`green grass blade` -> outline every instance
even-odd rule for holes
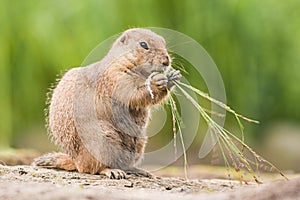
[[[238,114],[228,106],[208,96],[208,95],[193,87],[180,82],[176,82],[175,84],[180,91],[192,104],[199,112],[209,126],[209,127],[213,129],[218,139],[218,143],[220,147],[223,158],[226,165],[230,166],[226,156],[225,151],[227,152],[235,169],[239,169],[241,165],[251,174],[256,182],[260,184],[255,172],[258,170],[254,170],[251,164],[254,164],[258,169],[258,162],[263,163],[269,166],[274,169],[286,179],[288,178],[276,167],[270,162],[263,158],[259,155],[251,148],[244,142],[244,135],[243,130],[244,128],[239,118],[252,122],[259,123],[255,120],[252,120]],[[198,94],[200,94],[210,101],[219,105],[228,111],[235,115],[235,117],[240,127],[242,137],[241,139],[215,122],[207,113],[205,109],[179,85],[183,85],[190,89]],[[253,155],[256,161],[252,161],[245,157],[243,150],[245,149]],[[242,146],[242,150],[239,149],[234,142],[235,141]]]

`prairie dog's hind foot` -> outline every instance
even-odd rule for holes
[[[145,170],[137,168],[133,168],[125,170],[126,173],[130,175],[131,174],[138,175],[136,176],[141,176],[149,178],[155,178],[155,176],[149,172]]]
[[[61,170],[73,171],[77,170],[74,162],[69,155],[63,153],[57,152],[53,153],[49,153],[36,158],[32,164],[34,166],[38,166],[46,168],[63,169]]]
[[[126,179],[126,173],[122,170],[118,169],[114,169],[106,168],[100,172],[100,175],[104,175],[111,179]]]

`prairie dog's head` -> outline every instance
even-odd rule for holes
[[[166,67],[170,65],[171,60],[166,48],[166,43],[164,38],[151,31],[147,29],[137,28],[127,30],[117,39],[112,48],[120,57],[124,56],[132,62],[136,66],[132,70],[143,75],[147,77],[153,72],[157,71],[159,72],[163,71]]]

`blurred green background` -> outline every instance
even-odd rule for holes
[[[111,36],[132,27],[164,27],[179,31],[197,40],[207,51],[216,63],[222,75],[226,89],[228,104],[240,113],[259,120],[261,125],[246,125],[246,140],[262,154],[281,168],[300,171],[300,108],[298,104],[300,99],[300,39],[300,0],[275,1],[271,0],[260,1],[256,0],[189,0],[185,1],[153,0],[111,0],[107,1],[95,0],[80,1],[70,0],[37,0],[17,1],[2,0],[0,10],[0,148],[14,147],[19,148],[36,148],[42,151],[48,151],[54,148],[48,140],[44,126],[44,113],[46,94],[50,86],[55,80],[60,72],[69,68],[79,66],[91,50],[102,41]],[[200,149],[198,144],[190,150],[192,154]],[[193,163],[202,163],[198,159]]]

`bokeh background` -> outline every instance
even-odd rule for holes
[[[102,41],[111,36],[133,27],[164,27],[179,31],[193,38],[201,44],[211,56],[217,65],[223,78],[226,89],[228,104],[240,113],[259,120],[261,125],[246,124],[246,141],[260,153],[279,166],[279,168],[300,171],[300,83],[300,25],[300,2],[296,0],[277,1],[269,0],[260,1],[256,0],[188,0],[184,1],[156,0],[89,0],[85,1],[63,0],[39,0],[17,1],[2,0],[0,10],[0,148],[32,148],[41,151],[49,151],[55,149],[48,139],[44,125],[44,110],[47,90],[61,72],[69,68],[79,66],[92,49]],[[189,150],[190,163],[201,163],[197,156],[201,140],[197,141]],[[229,119],[226,124],[228,128],[237,126]],[[154,145],[150,139],[149,146]]]

